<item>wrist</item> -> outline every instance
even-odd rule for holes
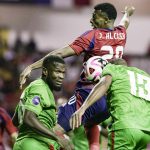
[[[80,111],[82,114],[83,115],[85,111],[85,105],[83,108],[83,104],[80,109]]]

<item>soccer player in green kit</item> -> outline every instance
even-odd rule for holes
[[[79,55],[84,54],[84,57],[83,62],[87,61],[87,59],[93,56],[103,56],[103,57],[108,59],[109,60],[113,58],[121,58],[122,56],[124,51],[124,47],[126,43],[126,31],[129,25],[130,21],[130,16],[132,16],[134,12],[135,8],[131,6],[127,6],[124,11],[124,15],[120,22],[118,26],[115,27],[114,23],[116,19],[117,15],[117,11],[116,9],[112,4],[108,3],[100,3],[95,6],[93,12],[90,22],[92,26],[93,30],[88,30],[83,33],[78,37],[71,43],[63,48],[57,49],[55,50],[50,52],[47,56],[52,55],[58,55],[64,58],[69,57],[75,55]],[[94,86],[94,85],[89,82],[84,80],[84,73],[82,72],[79,80],[76,85],[73,96],[75,101],[70,105],[71,104],[66,104],[63,108],[58,110],[60,110],[58,116],[58,122],[62,124],[60,125],[67,131],[71,129],[69,125],[69,120],[71,116],[73,111],[72,112],[66,109],[74,109],[75,107],[77,110],[85,99],[84,97],[88,95],[91,90]],[[97,125],[93,125],[92,127],[88,128],[86,126],[86,132],[89,143],[90,150],[99,150],[99,130]],[[22,73],[20,77],[20,83],[21,87],[25,82],[27,77],[33,69],[40,68],[42,63],[43,59],[42,57],[42,59],[28,66]],[[102,111],[103,109],[103,105],[99,110]],[[87,135],[93,135],[93,138],[92,138]],[[100,102],[106,102],[104,98],[104,100]],[[92,134],[97,130],[96,134]],[[66,123],[62,123],[63,120]]]
[[[15,113],[13,118],[13,122],[19,129],[19,134],[16,142],[13,148],[13,150],[58,150],[60,149],[60,145],[66,149],[66,150],[70,150],[69,144],[68,144],[66,139],[63,139],[59,137],[54,133],[52,128],[56,125],[57,118],[56,115],[56,107],[54,98],[53,94],[53,90],[58,91],[61,89],[61,88],[65,73],[65,63],[64,61],[61,57],[52,55],[44,59],[42,67],[42,77],[30,83],[30,85],[26,87],[21,96],[19,104],[17,105]]]
[[[145,150],[147,146],[150,141],[150,75],[143,71],[137,68],[133,67],[128,67],[126,61],[122,59],[117,59],[112,61],[112,64],[107,64],[104,68],[102,72],[102,77],[99,83],[97,83],[84,103],[81,107],[71,118],[70,123],[73,128],[78,127],[81,123],[81,118],[87,108],[95,102],[102,96],[107,92],[107,100],[108,106],[112,119],[112,123],[109,129],[109,141],[108,146],[110,150]]]

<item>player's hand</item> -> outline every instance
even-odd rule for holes
[[[59,138],[58,141],[59,145],[60,143],[61,149],[62,150],[74,150],[74,148],[70,141],[67,139],[63,138]]]
[[[21,90],[23,85],[26,81],[26,78],[30,76],[31,70],[32,70],[30,66],[28,66],[28,67],[24,69],[22,73],[20,75],[20,81],[19,79],[20,84],[20,88]]]
[[[126,6],[124,11],[122,11],[123,14],[128,13],[129,16],[133,15],[134,11],[135,11],[135,7],[131,6]]]
[[[76,128],[77,128],[81,125],[82,121],[82,116],[84,113],[85,112],[84,109],[81,108],[75,112],[72,116],[70,120],[70,125],[73,130]]]

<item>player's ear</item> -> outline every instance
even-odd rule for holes
[[[43,75],[47,76],[48,72],[46,68],[44,66],[42,69]]]
[[[106,18],[105,23],[106,24],[110,22],[109,18]]]
[[[105,21],[105,24],[109,23],[107,22],[109,21]]]

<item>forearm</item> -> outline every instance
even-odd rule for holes
[[[75,55],[75,53],[73,49],[69,46],[68,45],[66,46],[63,48],[62,48],[52,51],[45,56],[41,59],[38,61],[37,61],[29,66],[31,69],[32,70],[39,68],[43,67],[42,66],[43,61],[47,56],[54,55],[61,56],[59,57],[65,58],[70,56]]]
[[[45,56],[39,60],[28,66],[33,70],[36,69],[43,67],[42,66],[43,61],[47,56],[52,55],[57,55],[55,54],[59,55],[55,52],[57,51],[53,51],[49,53]]]
[[[46,137],[50,137],[52,139],[57,141],[58,139],[56,135],[53,131],[52,129],[48,129],[47,127],[42,124],[42,122],[41,122],[37,119],[36,115],[29,112],[25,112],[24,123],[25,123],[31,127],[36,131],[40,133],[44,136]]]
[[[130,21],[129,17],[130,19],[130,17],[128,12],[126,12],[122,18],[119,24],[120,25],[124,26],[126,29],[128,28]]]
[[[98,100],[105,94],[106,90],[103,89],[103,87],[104,85],[101,86],[101,84],[98,84],[92,89],[91,94],[90,93],[86,100],[81,107],[84,107],[85,110],[88,108]]]
[[[85,101],[81,107],[81,109],[86,110],[88,108],[97,101],[103,96],[104,96],[104,95],[107,91],[108,90],[112,80],[112,77],[109,75],[106,76],[102,78],[101,78],[100,82],[96,84]]]

